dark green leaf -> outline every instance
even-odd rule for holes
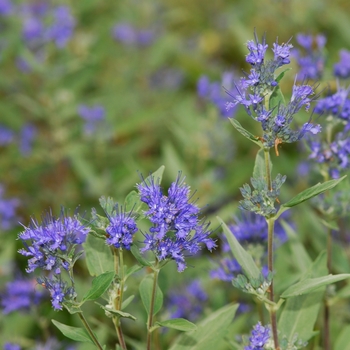
[[[325,182],[321,184],[320,183],[313,186],[303,191],[287,202],[282,205],[281,207],[288,208],[292,207],[309,199],[315,197],[315,196],[333,188],[334,187],[343,180],[345,179],[346,175],[339,179],[331,180]]]
[[[288,68],[286,69],[279,74],[275,80],[278,84],[282,79],[287,71],[291,70],[291,68]]]
[[[143,266],[151,266],[152,264],[152,263],[148,261],[142,256],[138,247],[134,244],[133,243],[130,250],[133,255],[139,263]]]
[[[181,318],[174,318],[176,319],[171,319],[163,321],[156,322],[156,325],[163,327],[165,327],[187,332],[188,331],[192,331],[196,329],[197,327],[196,325],[185,319]]]
[[[262,147],[262,144],[258,137],[255,136],[241,126],[241,125],[236,119],[230,118],[229,119],[231,123],[235,128],[238,132],[239,132],[245,137],[251,141]]]
[[[288,298],[312,292],[323,286],[337,282],[345,279],[350,278],[350,274],[339,274],[337,275],[331,275],[315,278],[303,280],[293,285],[286,290],[281,296],[281,298]]]
[[[149,314],[150,310],[152,294],[153,286],[153,276],[147,275],[141,282],[139,288],[141,299],[146,310],[147,314]],[[161,309],[163,302],[163,294],[161,290],[157,284],[154,304],[153,315],[155,315]]]
[[[113,280],[115,275],[115,271],[109,271],[111,272],[106,272],[94,278],[92,282],[92,286],[90,290],[86,293],[82,300],[82,302],[84,302],[90,300],[95,300],[97,299],[105,293],[108,289]]]
[[[105,240],[93,236],[93,235],[89,234],[87,238],[85,243],[83,243],[84,250],[86,255],[86,262],[89,272],[91,276],[97,276],[102,274],[105,272],[114,270],[114,259],[113,255],[109,246],[107,246]]]
[[[82,342],[86,342],[93,343],[89,335],[85,329],[76,327],[72,327],[61,323],[55,320],[52,320],[52,322],[62,333],[66,337],[75,341]]]
[[[247,277],[257,279],[260,277],[260,270],[256,265],[251,255],[246,251],[244,249],[240,244],[231,231],[219,216],[217,218],[221,225],[224,233],[230,246],[231,251],[233,255],[240,265],[244,271]]]

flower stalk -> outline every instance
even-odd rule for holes
[[[154,319],[154,310],[155,300],[157,288],[157,284],[159,272],[159,269],[155,268],[154,270],[153,281],[152,291],[151,298],[150,307],[147,324],[147,350],[151,350],[151,344],[152,330]]]

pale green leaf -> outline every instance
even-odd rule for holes
[[[259,141],[259,137],[255,136],[245,129],[242,126],[236,119],[230,118],[229,119],[231,123],[239,133],[240,133],[245,137],[251,141],[262,147],[262,144],[260,140]]]
[[[150,310],[152,294],[153,286],[153,276],[149,275],[147,275],[141,282],[139,286],[139,290],[141,298],[141,299],[146,310],[147,314],[149,314]],[[154,304],[153,315],[154,315],[159,312],[163,304],[163,294],[161,290],[157,284]]]
[[[219,216],[217,218],[221,225],[226,238],[229,244],[231,251],[233,255],[240,265],[245,273],[247,277],[251,278],[258,279],[261,273],[259,269],[256,265],[252,257],[240,244],[232,232],[223,221]]]
[[[264,149],[260,149],[257,153],[254,166],[253,173],[253,178],[266,178],[266,169],[265,158]],[[272,163],[270,157],[269,158],[269,162],[270,172],[272,169]]]
[[[97,299],[105,293],[108,289],[113,280],[115,275],[115,271],[109,271],[111,272],[106,272],[94,278],[92,282],[92,286],[90,290],[85,294],[82,300],[82,302],[84,302],[90,300],[95,300]]]
[[[346,325],[341,331],[339,335],[337,336],[334,347],[334,350],[350,350],[350,344],[349,337],[350,329],[350,325]]]
[[[87,267],[91,276],[97,276],[102,274],[105,272],[114,270],[114,259],[113,255],[109,246],[107,246],[105,240],[96,237],[91,234],[89,234],[86,241],[83,245],[85,253]]]
[[[279,105],[285,105],[285,100],[282,92],[279,85],[277,85],[270,96],[269,101],[269,110],[273,110],[272,109],[277,107],[277,109]]]
[[[188,331],[192,331],[196,329],[197,327],[196,325],[189,321],[185,319],[181,318],[174,318],[176,319],[171,319],[163,321],[156,322],[156,326],[157,325],[161,327],[165,327],[187,332]]]
[[[55,320],[52,320],[52,322],[62,333],[66,337],[75,341],[82,342],[86,342],[93,343],[89,335],[85,329],[76,327],[72,327],[61,323]]]

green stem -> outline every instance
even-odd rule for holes
[[[151,336],[152,334],[151,329],[153,325],[154,314],[154,308],[156,293],[157,287],[157,283],[159,272],[159,270],[158,269],[154,269],[154,277],[152,291],[150,307],[148,318],[147,327],[148,334],[147,335],[147,350],[151,350]]]
[[[99,350],[103,350],[103,349],[99,342],[95,336],[87,321],[84,316],[82,312],[80,313],[79,311],[78,315],[80,318],[85,328],[89,334],[92,340],[96,346]]]
[[[273,273],[273,248],[274,230],[274,226],[275,220],[272,218],[267,218],[268,230],[268,270]],[[272,332],[273,336],[275,349],[278,350],[280,349],[279,346],[277,328],[277,324],[276,311],[271,308],[269,308]],[[270,191],[272,191],[271,169],[270,164],[270,154],[268,148],[264,148],[264,153],[266,173],[266,179],[267,185]],[[274,285],[272,279],[269,291],[269,298],[272,303],[274,303]]]

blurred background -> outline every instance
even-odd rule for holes
[[[112,197],[121,202],[140,180],[140,174],[147,175],[165,164],[163,183],[166,188],[181,171],[198,198],[198,204],[209,219],[219,215],[228,221],[235,212],[240,198],[239,187],[250,179],[257,149],[233,129],[226,117],[234,117],[259,135],[260,126],[248,117],[242,108],[226,113],[225,104],[229,99],[223,88],[233,90],[233,80],[238,80],[249,67],[245,61],[247,41],[253,39],[255,30],[259,39],[265,34],[270,48],[278,36],[278,43],[289,41],[297,48],[296,36],[300,33],[325,36],[320,90],[334,87],[333,66],[339,59],[339,50],[350,49],[350,3],[346,0],[249,0],[187,1],[183,0],[121,1],[86,0],[82,1],[22,1],[0,0],[0,241],[0,283],[5,283],[19,270],[24,270],[25,260],[16,253],[22,244],[15,239],[22,228],[19,223],[27,225],[32,215],[38,217],[50,207],[55,214],[63,206],[73,213],[76,208],[82,213],[98,206],[98,198],[103,195]],[[281,146],[280,157],[273,156],[274,170],[289,176],[282,200],[306,186],[299,165],[308,156],[297,144]],[[292,69],[283,81],[287,96],[299,69],[297,61],[292,60]],[[310,116],[305,113],[300,115],[300,124],[306,122]],[[204,83],[211,84],[210,95],[202,89]],[[13,334],[5,327],[4,334]],[[221,305],[220,296],[215,303]]]

